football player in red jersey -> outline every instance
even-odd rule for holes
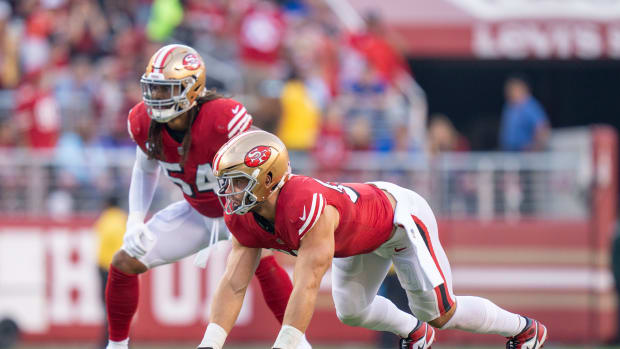
[[[434,342],[435,328],[444,329],[454,328],[477,333],[499,334],[509,338],[507,348],[541,348],[547,337],[547,329],[538,321],[506,311],[486,299],[469,296],[455,296],[452,290],[452,278],[448,260],[439,240],[437,224],[430,206],[417,193],[387,182],[355,183],[338,184],[328,183],[309,177],[291,174],[287,149],[277,137],[264,131],[250,131],[230,139],[214,157],[214,173],[220,183],[219,196],[225,198],[225,221],[234,237],[225,275],[221,280],[213,300],[209,327],[214,335],[206,339],[211,348],[220,349],[238,314],[247,286],[258,263],[261,248],[278,249],[297,257],[294,272],[293,290],[285,313],[283,325],[272,348],[295,348],[310,322],[321,280],[328,268],[332,266],[332,293],[338,318],[344,323],[380,331],[389,331],[401,336],[401,349],[428,348]],[[413,316],[399,310],[388,300],[376,294],[392,263],[408,297]]]
[[[202,59],[193,48],[182,45],[167,45],[158,50],[152,57],[141,80],[144,100],[130,110],[128,120],[129,133],[137,145],[136,156],[129,192],[129,216],[123,245],[112,260],[106,291],[106,307],[109,325],[108,349],[128,349],[128,337],[131,320],[138,307],[139,282],[137,275],[157,266],[173,262],[202,250],[197,256],[200,264],[206,263],[209,246],[220,240],[227,240],[230,234],[224,223],[222,208],[214,191],[219,187],[210,167],[215,152],[230,138],[249,129],[253,118],[238,101],[221,97],[205,88],[206,70]],[[256,271],[266,303],[281,323],[293,284],[284,270],[269,252],[264,254]],[[155,214],[148,222],[144,220],[152,200],[161,167],[168,178],[182,190],[185,200],[174,203]],[[304,338],[300,347],[311,348]]]

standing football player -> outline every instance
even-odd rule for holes
[[[422,349],[430,347],[436,337],[434,328],[445,329],[453,328],[476,333],[497,334],[508,337],[507,349],[536,349],[541,348],[547,337],[547,330],[540,322],[502,309],[487,299],[469,296],[454,296],[450,266],[439,239],[437,224],[431,208],[423,198],[414,192],[386,182],[336,184],[323,182],[310,177],[290,174],[288,151],[278,137],[263,131],[250,131],[230,139],[214,157],[214,173],[220,182],[218,194],[226,199],[225,220],[234,237],[225,275],[220,281],[212,302],[210,328],[218,329],[210,339],[213,349],[221,349],[236,319],[244,297],[244,292],[259,261],[261,248],[279,249],[297,257],[294,269],[294,286],[285,313],[283,325],[272,348],[293,349],[298,345],[311,319],[321,280],[327,269],[332,266],[332,294],[338,318],[345,324],[394,333],[401,337],[400,349]],[[401,287],[406,291],[413,316],[399,310],[393,303],[376,293],[393,262]]]
[[[106,292],[106,307],[109,325],[109,339],[107,349],[127,349],[130,323],[137,309],[139,293],[139,274],[159,265],[168,264],[207,248],[216,241],[228,239],[230,234],[225,225],[221,206],[215,192],[219,188],[210,165],[215,153],[228,139],[249,129],[253,118],[239,102],[222,97],[205,88],[206,70],[202,59],[193,48],[182,45],[169,45],[161,48],[151,58],[141,79],[144,100],[130,110],[128,120],[128,130],[137,147],[129,193],[129,215],[123,246],[114,256],[110,269]],[[282,322],[286,305],[293,286],[287,274],[270,253],[265,253],[255,272],[258,278],[267,304],[278,320]],[[150,207],[161,167],[168,178],[182,190],[185,200],[174,203],[155,214],[147,223],[143,222]],[[309,344],[304,340],[302,346],[309,349]],[[208,330],[204,338],[214,335]],[[204,264],[207,253],[201,253]],[[200,346],[209,346],[205,341]]]

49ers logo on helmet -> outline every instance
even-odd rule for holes
[[[271,153],[271,149],[266,146],[257,146],[248,152],[245,157],[244,162],[246,166],[251,167],[257,167],[261,165],[267,161],[270,157]]]
[[[186,55],[183,59],[182,63],[185,69],[190,70],[195,70],[201,67],[201,63],[199,59],[196,54],[191,53]]]

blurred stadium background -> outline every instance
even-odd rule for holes
[[[149,57],[164,43],[185,43],[194,46],[206,60],[208,85],[243,102],[253,115],[255,125],[278,134],[293,151],[292,162],[297,172],[337,181],[389,180],[411,188],[428,198],[440,222],[440,235],[452,264],[456,293],[482,295],[510,310],[531,315],[549,326],[551,347],[603,345],[617,338],[616,297],[612,266],[612,244],[616,230],[618,140],[616,128],[620,125],[620,0],[278,0],[0,0],[0,321],[0,347],[13,344],[13,324],[20,329],[18,348],[95,348],[101,343],[103,316],[94,225],[109,198],[117,198],[124,209],[135,149],[126,131],[127,110],[141,99],[139,80]],[[207,322],[209,297],[225,263],[226,247],[219,248],[204,271],[194,266],[191,258],[144,274],[140,309],[132,329],[132,344],[163,343],[171,348],[196,346]],[[551,130],[536,149],[518,150],[503,148],[500,136],[505,80],[516,73],[523,77],[546,112]],[[395,339],[340,324],[334,314],[328,276],[307,337],[319,347],[395,348]],[[271,343],[279,328],[252,285],[237,326],[229,337],[231,347]],[[503,346],[503,338],[440,331],[437,348]],[[151,212],[180,197],[178,189],[162,179]],[[387,285],[382,292],[395,299],[403,296]]]

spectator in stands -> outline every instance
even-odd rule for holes
[[[389,88],[386,82],[381,76],[372,64],[368,63],[365,68],[362,75],[359,80],[353,81],[347,89],[345,98],[347,109],[347,124],[352,125],[360,125],[367,123],[371,132],[369,142],[370,140],[370,150],[389,151],[393,149],[395,145],[394,134],[394,125],[387,116],[386,105],[387,97]],[[365,119],[365,121],[360,121],[360,119]]]
[[[138,29],[128,27],[121,30],[115,37],[115,53],[113,57],[115,58],[114,68],[119,80],[124,84],[133,84],[138,85],[132,78],[137,74],[142,74],[144,67],[148,62],[152,51],[157,50],[159,44],[147,42],[142,34]]]
[[[100,294],[102,303],[105,303],[105,292],[110,264],[116,251],[119,250],[123,242],[123,237],[125,232],[127,219],[127,213],[119,207],[118,197],[113,196],[109,196],[106,201],[104,210],[98,218],[94,225],[94,230],[96,234],[97,244],[97,259],[98,273],[100,281]],[[107,325],[107,316],[104,316],[103,333],[101,337],[100,347],[105,348],[108,340]]]
[[[347,132],[347,138],[348,144],[351,149],[355,151],[372,151],[372,132],[370,123],[367,118],[356,118],[351,120],[347,124],[348,127]]]
[[[7,117],[0,117],[0,149],[15,148],[18,144],[19,139],[17,136],[17,131],[14,123]]]
[[[392,83],[399,78],[400,73],[409,75],[409,69],[403,54],[406,51],[404,41],[393,32],[388,31],[379,13],[375,12],[370,12],[366,14],[366,29],[358,33],[352,33],[350,39],[351,45],[363,53],[371,64],[376,68],[383,79]]]
[[[426,124],[427,110],[424,93],[412,77],[405,55],[408,51],[408,46],[405,39],[396,32],[388,29],[382,17],[378,12],[370,11],[365,16],[365,27],[361,30],[349,34],[348,44],[363,57],[367,65],[373,66],[380,78],[384,80],[388,88],[386,102],[382,109],[385,114],[384,118],[390,126],[386,129],[385,136],[390,135],[379,142],[378,149],[390,151],[422,151],[426,142]],[[350,74],[357,64],[355,55],[347,54],[346,64],[353,67],[343,67],[344,74]]]
[[[502,115],[500,134],[500,146],[502,150],[511,151],[540,151],[546,148],[550,132],[548,119],[544,110],[540,104],[531,94],[529,85],[524,77],[518,76],[512,76],[505,82],[505,89],[506,103],[503,110]]]
[[[0,88],[12,88],[17,86],[19,78],[18,59],[18,35],[16,26],[10,23],[11,15],[11,7],[6,1],[0,1]]]
[[[74,53],[90,56],[92,58],[97,57],[104,53],[105,48],[109,43],[109,27],[104,15],[97,1],[73,1],[69,11],[68,22],[64,24],[68,26],[68,37]]]
[[[24,1],[20,6],[21,14],[25,16],[25,26],[19,43],[20,53],[19,51],[20,65],[24,74],[27,75],[43,69],[49,60],[51,47],[51,43],[48,38],[55,31],[54,24],[54,15],[46,4],[41,4],[44,6],[38,6],[38,1]]]
[[[298,69],[293,69],[289,78],[282,90],[280,99],[282,112],[278,129],[278,135],[290,150],[296,150],[307,151],[313,149],[319,131],[321,114],[319,106],[310,94],[305,82]]]
[[[318,40],[314,41],[317,43],[312,59],[322,78],[327,85],[331,93],[332,97],[337,95],[339,91],[339,74],[342,55],[343,39],[341,24],[335,15],[328,6],[327,2],[313,0],[307,2],[308,10],[308,17],[307,22],[311,23],[315,30],[316,36]]]
[[[17,198],[24,194],[23,188],[29,186],[28,181],[24,175],[23,168],[16,166],[6,166],[2,165],[0,168],[0,211],[7,214],[14,211],[19,210],[19,206]],[[16,125],[9,116],[0,116],[0,157],[6,157],[3,152],[14,149],[21,144],[19,143],[21,139],[18,134]]]
[[[431,116],[430,120],[428,136],[428,148],[430,156],[435,156],[444,151],[468,151],[470,148],[469,143],[466,138],[457,131],[448,117],[442,114],[436,114]]]
[[[100,81],[96,84],[98,85],[97,92],[92,97],[93,103],[97,106],[101,127],[100,132],[108,133],[112,134],[117,125],[121,124],[127,109],[122,109],[124,98],[121,82],[119,78],[119,73],[116,69],[118,60],[113,57],[106,57],[98,62],[96,70],[100,72]]]
[[[183,28],[194,43],[194,47],[199,51],[207,52],[211,56],[221,61],[228,62],[233,62],[237,61],[238,51],[235,31],[238,24],[240,14],[233,8],[235,3],[224,0],[213,0],[209,1],[199,0],[188,0],[186,8],[186,14],[184,18]]]
[[[173,33],[174,29],[182,22],[183,16],[183,4],[178,0],[154,0],[151,8],[151,12],[149,20],[147,24],[146,31],[148,38],[152,41],[159,42],[163,42],[169,39]]]
[[[64,127],[63,141],[57,152],[71,154],[81,143],[79,134],[68,129],[78,119],[97,120],[98,128],[94,137],[106,147],[116,147],[131,144],[124,129],[127,110],[141,99],[141,90],[133,77],[142,74],[157,41],[175,38],[200,47],[247,79],[250,95],[245,103],[253,112],[255,125],[275,131],[277,126],[290,148],[313,150],[321,126],[321,115],[343,94],[357,97],[349,104],[337,102],[340,116],[347,125],[344,137],[337,133],[341,131],[328,125],[323,131],[329,142],[319,144],[319,158],[341,157],[341,149],[372,150],[407,150],[406,141],[411,138],[404,123],[407,116],[388,102],[395,72],[406,70],[399,45],[378,16],[370,16],[367,27],[350,40],[341,23],[323,0],[243,0],[234,2],[223,0],[139,0],[135,1],[55,0],[0,0],[0,88],[11,88],[12,81],[20,84],[12,94],[16,100],[12,121],[18,143],[34,148],[54,149]],[[65,164],[62,178],[73,178],[77,184],[98,179],[83,175],[73,165]],[[298,79],[285,81],[286,72],[291,70],[290,66],[296,67]],[[322,145],[333,142],[338,151],[331,151]],[[279,103],[281,89],[288,103]],[[0,142],[9,145],[15,142],[5,137]],[[236,86],[228,92],[237,93],[243,89]],[[295,100],[305,101],[299,105],[289,102]]]
[[[57,171],[57,180],[61,189],[66,191],[72,195],[76,203],[75,208],[82,210],[94,210],[92,203],[96,202],[92,197],[97,197],[110,190],[112,185],[110,175],[108,171],[106,155],[96,133],[96,123],[92,118],[86,117],[75,120],[74,129],[63,133],[58,143],[55,156]],[[85,205],[90,202],[91,206]]]
[[[502,150],[523,152],[532,151],[542,151],[546,149],[550,133],[550,128],[547,116],[541,105],[532,95],[526,77],[516,75],[507,79],[505,86],[506,103],[503,110],[502,115],[500,134],[500,146]],[[520,212],[528,214],[536,211],[536,195],[543,195],[548,187],[540,184],[542,179],[535,172],[522,170],[517,172],[508,174],[504,177],[510,180],[503,184],[508,188],[504,192],[514,198],[510,200],[515,202],[513,206],[518,207]]]
[[[342,170],[348,159],[349,147],[347,143],[343,123],[343,109],[336,103],[332,103],[328,108],[320,128],[318,139],[313,150],[313,157],[317,164],[316,176],[323,180],[332,181],[341,181],[342,177]]]
[[[331,98],[334,88],[333,84],[337,75],[334,72],[333,63],[337,61],[336,53],[333,46],[329,43],[334,39],[327,37],[323,27],[318,23],[314,22],[308,17],[300,15],[289,16],[288,23],[288,35],[285,43],[287,56],[290,60],[289,64],[297,68],[302,76],[313,98],[318,104],[323,112],[331,100]]]
[[[471,213],[474,211],[476,202],[476,176],[469,171],[453,170],[441,174],[442,180],[446,185],[446,191],[441,193],[439,204],[449,210],[449,212],[466,212]],[[449,152],[470,151],[469,141],[457,131],[450,119],[445,114],[433,114],[430,119],[428,135],[428,152],[432,160],[444,152]],[[453,161],[467,161],[456,157]]]
[[[282,11],[273,0],[250,0],[250,4],[242,14],[239,25],[238,39],[240,54],[244,70],[244,77],[246,81],[246,93],[257,94],[262,81],[272,79],[277,76],[277,64],[280,62],[286,29],[286,24]]]
[[[60,132],[61,124],[60,113],[58,103],[56,98],[52,91],[52,85],[54,77],[53,72],[47,69],[41,69],[41,70],[30,72],[22,82],[16,94],[17,96],[15,120],[26,145],[33,149],[50,149],[55,146]]]
[[[105,72],[100,72],[97,74],[93,75],[93,66],[89,58],[84,55],[77,55],[72,57],[69,69],[65,70],[64,74],[58,76],[55,80],[55,94],[60,107],[63,125],[71,125],[78,119],[82,119],[85,117],[93,119],[96,115],[95,101],[95,97],[111,92],[102,89],[102,81],[99,80],[101,76],[105,76]]]
[[[120,92],[120,99],[115,102],[119,107],[117,111],[115,107],[116,114],[110,114],[109,119],[110,120],[105,133],[102,136],[101,141],[106,148],[133,147],[135,143],[131,140],[127,131],[126,123],[127,117],[126,112],[140,102],[142,97],[142,91],[139,85],[127,81],[125,84],[119,84]],[[113,96],[107,96],[110,98]]]

